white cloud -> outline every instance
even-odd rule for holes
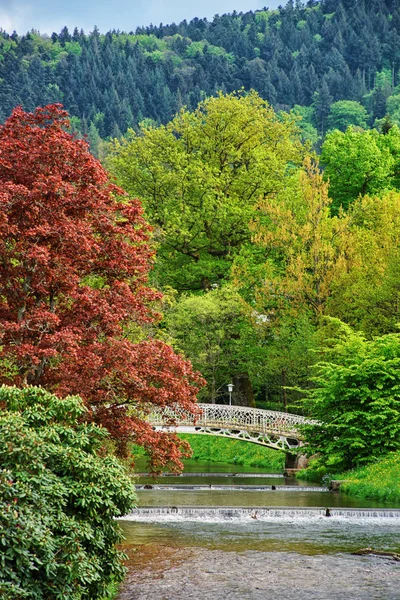
[[[18,32],[24,31],[25,29],[29,29],[32,27],[26,27],[26,23],[28,23],[32,20],[33,6],[29,4],[14,2],[7,2],[6,6],[0,7],[0,27],[4,30],[10,33],[15,30]]]
[[[102,33],[114,28],[126,31],[134,31],[137,26],[146,26],[151,22],[157,26],[161,21],[165,24],[173,22],[179,22],[185,18],[189,21],[196,16],[200,18],[207,16],[210,20],[215,13],[222,14],[226,12],[254,10],[261,8],[266,4],[272,8],[281,3],[285,4],[287,0],[204,0],[200,3],[196,0],[116,0],[112,2],[105,0],[64,0],[0,0],[0,27],[10,33],[15,29],[21,35],[32,29],[38,30],[42,33],[50,34],[54,31],[59,32],[66,25],[71,32],[76,27],[85,29],[86,34],[93,30],[94,25],[97,25]]]

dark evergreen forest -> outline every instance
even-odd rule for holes
[[[88,35],[77,29],[70,33],[67,28],[48,37],[34,31],[21,36],[0,31],[0,120],[7,118],[14,106],[21,104],[27,111],[50,102],[62,102],[73,117],[73,125],[80,133],[88,135],[94,147],[98,138],[116,137],[145,119],[166,124],[182,105],[194,110],[200,100],[221,90],[225,93],[240,89],[254,89],[277,110],[292,110],[303,117],[304,135],[314,142],[328,129],[332,105],[343,100],[357,102],[365,108],[368,126],[372,126],[388,113],[388,97],[394,113],[398,108],[396,98],[400,64],[400,3],[396,0],[310,0],[305,2],[291,0],[279,9],[216,16],[212,21],[196,18],[189,22],[140,28],[133,32],[110,31],[103,36],[96,28]],[[343,108],[351,112],[362,107],[353,104]]]

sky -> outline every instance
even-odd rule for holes
[[[112,29],[118,29],[122,31],[134,31],[137,26],[145,26],[152,23],[157,25],[161,22],[167,24],[174,22],[178,23],[184,19],[189,20],[195,17],[212,19],[215,14],[221,14],[234,11],[241,12],[260,9],[266,6],[272,9],[286,4],[286,0],[203,0],[199,2],[195,0],[0,0],[0,28],[11,34],[14,29],[21,35],[32,29],[51,35],[53,31],[59,33],[65,24],[72,32],[75,26],[89,33],[96,24],[102,33]]]

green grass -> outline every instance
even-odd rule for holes
[[[341,491],[358,497],[388,501],[400,502],[400,452],[394,452],[382,459],[370,465],[344,473],[340,478],[346,480],[341,486]]]
[[[328,472],[328,468],[320,465],[311,463],[307,469],[301,471],[296,475],[299,479],[328,484],[331,479],[343,480],[340,490],[344,492],[357,497],[386,501],[400,502],[400,452],[394,452],[379,460],[367,466],[340,473],[336,473]]]
[[[199,435],[181,434],[179,437],[189,442],[193,452],[193,459],[198,460],[206,460],[212,462],[225,462],[242,466],[260,467],[268,469],[272,472],[282,472],[284,468],[285,456],[283,452],[252,443],[243,441],[213,436],[203,435]]]

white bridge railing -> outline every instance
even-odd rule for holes
[[[301,434],[298,426],[314,422],[302,416],[286,413],[240,406],[235,406],[211,404],[197,404],[202,413],[195,416],[179,408],[175,409],[168,407],[155,409],[148,417],[149,422],[157,429],[167,429],[182,432],[214,435],[237,438],[272,447],[278,449],[289,449],[301,445]]]

